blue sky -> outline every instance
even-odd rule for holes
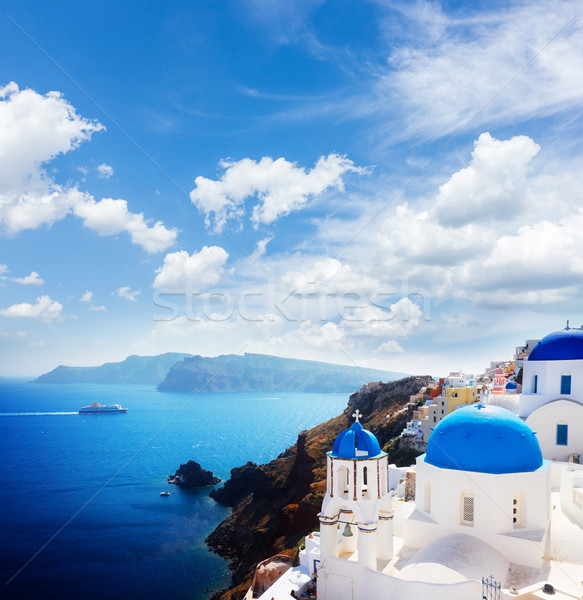
[[[33,375],[63,364],[87,365],[173,350],[209,355],[247,351],[437,375],[453,370],[480,371],[492,360],[510,357],[516,345],[564,326],[582,323],[582,187],[583,25],[578,2],[467,3],[238,0],[234,2],[52,2],[0,2],[0,375]]]

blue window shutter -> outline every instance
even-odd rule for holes
[[[557,424],[557,432],[556,441],[557,445],[562,445],[566,446],[568,443],[568,424]]]
[[[563,395],[570,395],[571,393],[571,375],[562,375],[561,378],[561,392],[559,392]]]

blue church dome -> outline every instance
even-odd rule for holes
[[[456,470],[495,474],[527,472],[535,471],[542,466],[543,462],[540,446],[535,434],[521,418],[505,409],[497,406],[474,404],[457,410],[446,417],[435,427],[428,441],[425,462],[437,467]]]
[[[374,434],[364,429],[360,423],[356,422],[349,429],[345,430],[338,435],[334,443],[333,450],[329,454],[332,458],[355,459],[366,459],[376,457],[382,454],[379,443]]]
[[[528,361],[567,360],[583,360],[583,329],[573,329],[568,327],[562,330],[554,332],[546,336],[535,345],[528,358]]]
[[[517,386],[516,382],[512,381],[510,382],[508,382],[505,387],[506,390],[517,390]]]

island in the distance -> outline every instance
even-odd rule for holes
[[[193,356],[187,354],[168,353],[145,357],[133,355],[120,362],[114,362],[92,367],[80,367],[60,366],[36,379],[34,383],[59,383],[138,384],[157,385],[158,391],[183,393],[196,392],[258,392],[262,391],[301,392],[345,392],[358,388],[370,381],[390,381],[404,377],[404,373],[257,354],[225,355],[214,357]]]
[[[145,384],[156,385],[162,381],[172,366],[182,359],[191,355],[183,353],[166,353],[155,356],[144,356],[130,355],[124,361],[106,363],[100,366],[85,367],[59,366],[34,380],[33,383],[91,383],[114,384]]]
[[[329,392],[346,392],[359,387],[370,381],[390,381],[401,378],[407,374],[351,366],[249,353],[242,355],[223,355],[213,358],[198,356],[184,358],[173,366],[158,387],[158,391],[171,392],[191,392],[272,391]]]

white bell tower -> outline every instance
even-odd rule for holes
[[[336,572],[339,560],[349,560],[354,564],[356,558],[360,567],[376,570],[384,567],[393,556],[393,514],[392,505],[388,492],[388,458],[386,453],[382,452],[375,436],[363,428],[359,421],[362,416],[358,410],[353,414],[355,422],[350,428],[339,434],[334,443],[333,450],[327,453],[327,488],[320,515],[320,548],[321,568],[326,572],[326,562]],[[318,588],[326,582],[319,576]]]

